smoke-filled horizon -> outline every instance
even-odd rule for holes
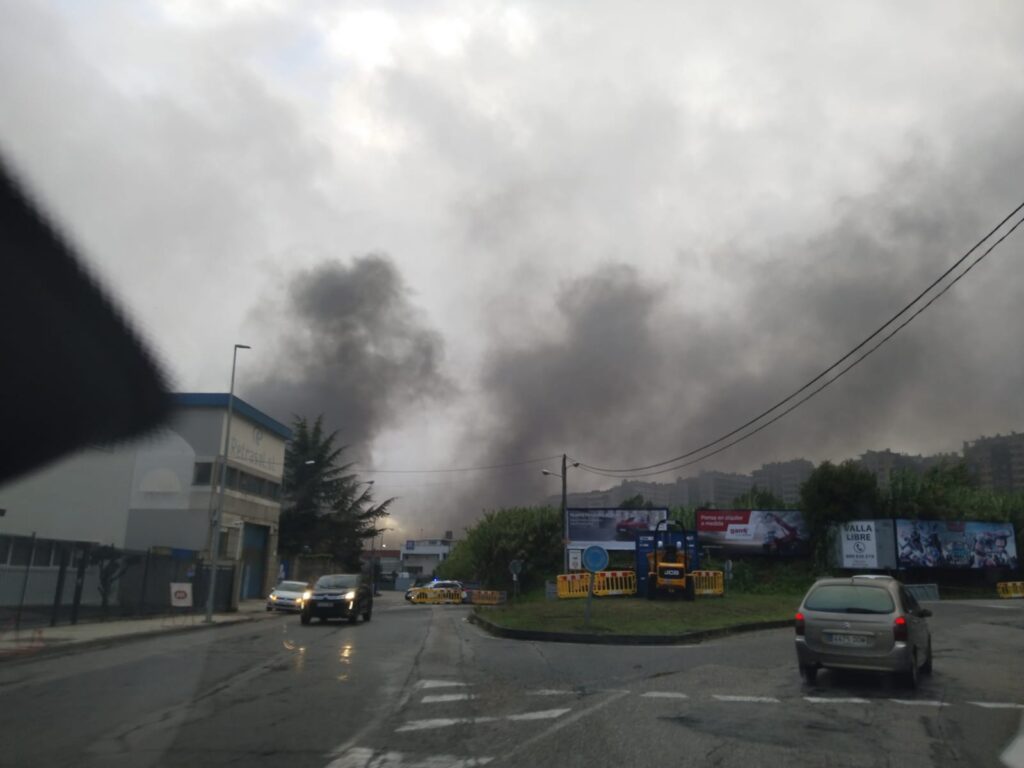
[[[252,346],[239,359],[237,392],[281,420],[321,414],[361,466],[375,470],[479,466],[568,454],[598,466],[639,466],[680,454],[745,422],[831,363],[920,290],[1024,197],[1017,170],[1024,159],[1015,129],[1024,113],[1024,7],[1006,3],[815,6],[802,3],[650,4],[645,11],[596,2],[585,15],[552,3],[485,4],[444,0],[402,5],[157,2],[140,6],[100,1],[85,15],[67,4],[0,1],[6,23],[0,27],[0,146],[88,256],[89,265],[118,295],[182,391],[224,391],[235,342]],[[956,450],[965,439],[1024,427],[1019,346],[1022,242],[1015,236],[922,317],[833,387],[758,436],[678,475],[709,469],[748,471],[769,460],[839,459],[882,448],[919,453]],[[559,491],[557,460],[499,472],[374,475],[376,496],[397,496],[393,525],[407,535],[459,529],[486,508],[541,501]],[[618,481],[571,471],[570,490],[606,487]]]

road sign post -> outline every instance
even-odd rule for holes
[[[585,627],[589,627],[593,595],[595,574],[607,568],[609,561],[608,551],[601,547],[593,544],[584,550],[582,556],[582,564],[589,574],[588,585],[588,590],[585,609]]]
[[[517,597],[519,593],[519,575],[522,569],[523,561],[518,559],[515,559],[509,562],[509,570],[512,575],[513,583],[513,597]]]

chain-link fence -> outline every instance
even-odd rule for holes
[[[210,569],[194,551],[156,548],[146,551],[129,551],[88,543],[45,540],[32,537],[0,536],[0,627],[13,628],[62,624],[171,613],[171,583],[191,583],[194,610],[201,613],[206,603]],[[234,566],[217,565],[215,611],[230,610],[234,578]]]

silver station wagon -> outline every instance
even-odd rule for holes
[[[932,668],[932,647],[930,631],[926,621],[932,612],[923,608],[898,580],[887,576],[854,576],[843,578],[820,579],[809,589],[795,617],[795,643],[800,671],[808,684],[813,684],[819,668],[862,670],[897,673],[911,686],[917,686],[919,672],[930,673]]]

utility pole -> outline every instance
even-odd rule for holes
[[[567,456],[563,452],[561,464],[561,479],[562,485],[561,510],[563,529],[563,546],[564,572],[569,573],[568,538],[567,501]]]
[[[208,583],[205,623],[213,623],[212,617],[215,598],[216,575],[220,544],[220,528],[223,511],[229,449],[230,445],[230,434],[233,411],[234,387],[237,357],[237,350],[242,349],[251,349],[248,345],[235,344],[234,348],[225,433],[224,449],[218,500],[211,523],[210,573]]]

